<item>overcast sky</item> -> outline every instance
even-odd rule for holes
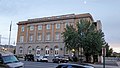
[[[105,39],[107,43],[108,42],[110,46],[111,47],[115,50],[114,51],[120,52],[120,0],[0,0],[0,35],[2,35],[2,44],[8,44],[9,31],[9,27],[12,20],[12,27],[11,44],[13,44],[15,40],[16,43],[17,33],[17,28],[18,30],[16,23],[20,22],[18,21],[23,21],[28,19],[37,18],[52,16],[60,15],[71,14],[75,14],[90,13],[93,17],[95,21],[97,20],[101,20],[102,24],[102,28],[105,35]]]

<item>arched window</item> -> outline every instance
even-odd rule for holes
[[[23,48],[21,46],[19,49],[19,54],[23,54]]]
[[[59,55],[59,50],[58,46],[55,46],[54,49],[54,55],[57,56]]]
[[[49,51],[50,49],[47,45],[45,48],[45,56],[49,56]]]
[[[37,46],[36,49],[36,56],[40,56],[40,50],[41,50],[39,46]]]
[[[30,45],[28,48],[28,54],[31,54],[32,52],[32,47]]]
[[[68,55],[69,53],[69,51],[67,47],[63,47],[65,48],[65,54]]]

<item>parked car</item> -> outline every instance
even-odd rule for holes
[[[48,62],[47,56],[37,56],[37,61],[44,62]]]
[[[30,54],[25,55],[25,59],[24,57],[25,61],[34,61],[34,55]]]
[[[91,65],[85,65],[75,64],[65,63],[61,63],[63,64],[59,64],[56,68],[95,68]]]
[[[56,56],[52,59],[53,63],[66,63],[70,60],[62,56]]]
[[[24,63],[21,62],[14,56],[15,55],[7,51],[0,51],[0,68],[24,68]]]

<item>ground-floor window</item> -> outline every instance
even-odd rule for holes
[[[19,49],[19,54],[23,54],[23,48],[21,46]]]
[[[58,56],[59,54],[59,49],[57,48],[55,48],[55,56]]]
[[[50,47],[49,49],[49,47],[45,47],[45,56],[49,56]]]
[[[58,46],[55,46],[54,49],[54,55],[57,56],[59,55],[59,50]]]
[[[36,48],[36,56],[40,56],[40,48]]]
[[[32,46],[28,47],[28,54],[32,54],[32,47],[30,47]]]

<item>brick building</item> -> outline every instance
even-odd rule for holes
[[[17,39],[16,54],[19,55],[24,56],[22,55],[29,54],[40,55],[51,56],[55,56],[59,55],[63,56],[66,55],[70,55],[70,52],[66,51],[66,48],[65,48],[61,34],[64,30],[65,27],[66,29],[66,25],[70,25],[70,24],[74,26],[75,27],[76,27],[76,23],[80,21],[80,19],[85,19],[91,22],[91,23],[93,22],[96,24],[97,28],[97,29],[101,29],[101,25],[100,21],[95,22],[94,21],[92,17],[89,13],[84,13],[86,14],[70,14],[57,16],[45,17],[41,18],[29,19],[26,21],[21,21],[17,23],[18,27]]]

